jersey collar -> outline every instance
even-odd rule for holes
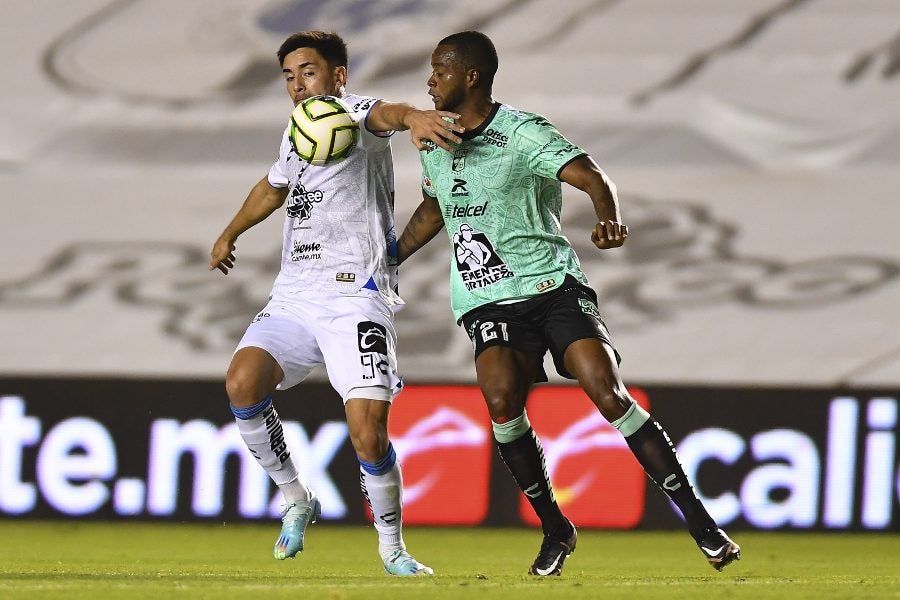
[[[501,105],[499,102],[494,102],[491,110],[489,114],[481,123],[478,127],[470,131],[466,131],[458,135],[464,140],[470,140],[481,134],[495,117]]]

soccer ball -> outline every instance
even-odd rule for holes
[[[324,95],[310,97],[297,105],[291,116],[289,131],[289,138],[296,153],[303,159],[313,165],[319,166],[338,161],[348,156],[356,146],[359,134],[359,125],[352,117],[350,108],[338,98]]]

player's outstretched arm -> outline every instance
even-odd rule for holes
[[[615,185],[600,168],[590,156],[585,155],[568,164],[560,174],[560,180],[573,186],[587,193],[591,199],[594,206],[598,221],[592,230],[591,239],[595,246],[601,249],[608,249],[622,246],[628,235],[628,228],[622,222]]]
[[[287,188],[276,188],[270,185],[266,175],[252,188],[245,201],[232,220],[215,242],[210,253],[211,259],[209,266],[209,270],[218,269],[227,275],[229,270],[233,268],[236,258],[234,253],[236,240],[243,232],[262,221],[283,204],[287,195]]]
[[[460,118],[459,114],[446,111],[426,110],[420,110],[403,103],[392,103],[380,101],[372,109],[369,113],[366,123],[369,128],[374,131],[401,131],[410,130],[411,142],[420,150],[425,147],[424,141],[430,141],[447,151],[453,151],[448,142],[459,144],[462,140],[454,133],[461,133],[466,130],[456,122]]]
[[[414,212],[400,237],[398,241],[398,265],[406,259],[432,239],[444,226],[443,218],[437,201],[423,192],[423,200]]]

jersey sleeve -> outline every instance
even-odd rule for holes
[[[420,151],[420,156],[422,171],[422,192],[432,198],[437,198],[437,194],[434,188],[431,177],[428,170],[428,163],[426,159],[428,152],[426,151]]]
[[[278,157],[271,167],[268,174],[268,181],[271,186],[278,188],[283,188],[289,186],[289,179],[287,173],[286,164],[287,158],[291,150],[289,138],[289,127],[286,127],[282,137],[282,140]]]
[[[516,127],[514,138],[515,149],[526,157],[527,162],[532,172],[540,176],[548,178],[559,179],[559,174],[563,168],[575,159],[587,153],[579,147],[573,144],[560,133],[552,123],[540,116],[534,115]]]
[[[367,125],[368,116],[372,109],[381,100],[374,97],[354,95],[346,100],[353,100],[350,105],[352,118],[359,123],[361,142],[366,149],[373,150],[379,150],[388,147],[394,131],[380,132],[375,132],[369,129]]]

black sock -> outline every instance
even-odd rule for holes
[[[678,507],[686,520],[690,533],[695,539],[699,539],[705,530],[717,526],[695,493],[678,459],[674,448],[668,436],[656,420],[651,417],[636,431],[625,439],[631,450],[649,476]]]
[[[527,498],[541,522],[544,535],[554,535],[563,527],[568,525],[555,500],[546,470],[543,449],[534,431],[530,428],[523,435],[511,442],[506,443],[496,442],[501,458],[511,472],[519,487]]]

